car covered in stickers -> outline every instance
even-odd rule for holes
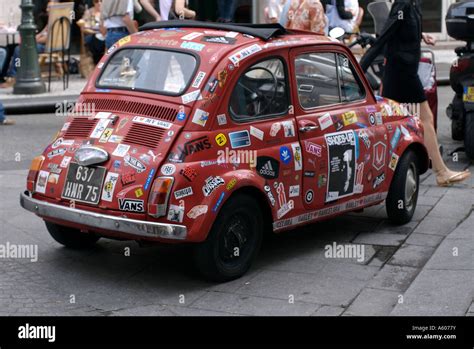
[[[346,47],[326,37],[300,31],[287,31],[278,25],[248,26],[214,24],[188,21],[169,21],[145,25],[140,32],[122,39],[111,48],[99,63],[63,126],[45,152],[33,160],[27,179],[27,190],[19,197],[23,207],[43,218],[53,239],[68,247],[82,248],[92,245],[101,237],[149,243],[193,243],[196,266],[206,278],[222,281],[237,278],[246,272],[256,256],[265,231],[278,233],[317,221],[385,202],[388,216],[394,223],[403,224],[411,220],[417,204],[419,176],[428,169],[429,161],[423,142],[423,130],[419,120],[393,101],[374,96],[356,60]]]

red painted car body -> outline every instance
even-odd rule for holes
[[[26,192],[22,197],[23,206],[51,222],[110,237],[161,242],[204,242],[224,205],[237,193],[245,193],[256,199],[276,233],[379,203],[386,198],[399,159],[410,148],[419,156],[420,172],[427,171],[428,159],[423,143],[423,131],[418,119],[405,115],[397,103],[383,99],[376,99],[351,52],[344,46],[325,37],[303,32],[291,33],[265,40],[236,31],[197,28],[165,28],[146,30],[121,40],[104,56],[80,96],[76,110],[95,109],[88,116],[70,115],[53,142],[30,170]],[[92,166],[105,168],[99,179],[100,193],[91,193],[88,199],[101,197],[95,205],[71,199],[72,183],[66,196],[66,180],[77,151],[85,145],[103,149],[108,155],[107,161]],[[150,55],[147,50],[163,50],[171,55],[181,52],[189,56],[172,61],[167,74],[179,65],[186,85],[181,93],[153,93],[137,87],[160,65],[133,65],[137,49],[143,63]],[[124,84],[119,89],[108,86],[100,80],[108,64],[123,51],[117,78],[105,78],[111,84]],[[166,207],[157,208],[150,203],[154,184],[160,177],[171,178],[172,187],[156,187],[160,202]],[[331,92],[335,86],[340,96],[318,94],[313,80]],[[260,95],[251,94],[248,87],[256,81]],[[337,75],[336,81],[323,74],[326,69]],[[241,117],[235,110],[247,112],[256,118]],[[239,81],[245,83],[239,93],[234,91]],[[72,175],[87,177],[84,168]],[[276,114],[264,116],[264,107]],[[185,66],[194,59],[195,67]],[[110,221],[118,228],[110,229]],[[243,75],[258,63],[257,68]],[[133,84],[126,79],[133,75]],[[279,107],[287,110],[277,113]],[[149,224],[161,224],[156,228]]]

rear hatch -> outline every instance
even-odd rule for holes
[[[90,116],[77,115],[69,117],[56,139],[44,152],[45,159],[37,181],[36,191],[52,199],[68,203],[73,202],[108,209],[140,213],[146,211],[147,198],[155,176],[175,139],[183,127],[183,123],[175,121],[179,111],[176,105],[156,100],[118,95],[111,97],[99,94],[91,97],[82,97],[75,109]],[[107,152],[108,161],[83,168],[75,163],[74,156],[78,149],[85,146],[97,147]],[[88,106],[95,106],[92,113],[87,112]],[[189,108],[183,111],[189,114]]]

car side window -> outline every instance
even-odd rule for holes
[[[365,99],[365,90],[360,80],[359,79],[355,69],[348,57],[342,54],[338,54],[338,60],[339,76],[341,92],[341,102],[344,103]]]
[[[285,67],[281,59],[277,58],[273,58],[257,63],[249,68],[242,74],[233,90],[230,101],[230,114],[235,121],[241,122],[281,115],[287,112],[289,107],[288,88],[287,75]]]
[[[299,55],[295,61],[295,66],[298,94],[300,103],[303,108],[308,109],[340,103],[341,97],[338,82],[338,74],[336,57],[336,53],[310,53]]]

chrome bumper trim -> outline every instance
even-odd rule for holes
[[[88,227],[120,232],[133,235],[137,237],[152,238],[159,238],[177,240],[185,240],[187,236],[187,226],[143,221],[92,212],[54,204],[44,201],[37,200],[32,198],[30,193],[26,191],[20,195],[20,203],[23,208],[34,213],[39,216],[47,218],[52,218],[80,224]]]

